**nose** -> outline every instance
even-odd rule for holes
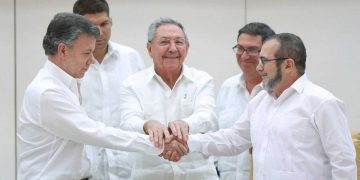
[[[88,65],[93,64],[94,64],[96,60],[93,54],[92,54],[88,61]]]
[[[259,62],[256,68],[256,71],[260,73],[261,72],[265,69],[264,68],[261,64],[260,62]]]
[[[245,59],[249,58],[250,57],[247,51],[244,51],[240,56],[240,58]]]
[[[103,34],[102,28],[99,26],[97,26],[97,27],[99,31],[101,37]]]
[[[175,42],[171,42],[170,45],[169,50],[170,52],[174,52],[177,51],[176,45]]]

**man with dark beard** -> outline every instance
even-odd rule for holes
[[[356,172],[355,153],[348,126],[343,102],[328,91],[312,83],[305,75],[306,50],[302,41],[298,36],[288,33],[282,33],[271,37],[265,41],[261,49],[257,70],[262,76],[265,90],[261,91],[252,100],[240,118],[231,128],[212,133],[190,135],[188,142],[190,152],[201,152],[206,155],[234,155],[243,152],[253,145],[254,173],[254,179],[259,180],[300,180],[341,179],[356,180]]]

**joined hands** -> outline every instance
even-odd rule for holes
[[[189,151],[187,144],[189,128],[188,124],[182,120],[177,120],[169,122],[168,127],[155,120],[148,120],[144,125],[144,132],[149,135],[150,141],[152,141],[155,147],[160,148],[164,145],[164,150],[159,156],[170,161],[174,161],[175,162],[180,160],[182,156],[186,155]]]

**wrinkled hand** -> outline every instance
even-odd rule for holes
[[[159,122],[154,120],[150,120],[146,122],[143,127],[145,133],[149,135],[150,139],[150,141],[154,142],[155,147],[160,148],[162,148],[162,146],[165,138],[165,143],[169,143],[171,139],[170,134],[169,130],[168,132],[168,127],[167,127]]]
[[[171,131],[172,135],[176,136],[179,139],[185,142],[187,141],[189,132],[189,127],[187,123],[183,120],[174,120],[169,122],[168,125]]]
[[[165,143],[164,147],[164,151],[158,156],[162,157],[167,160],[176,162],[180,160],[182,156],[186,155],[189,151],[189,149],[186,142],[181,140],[180,140],[174,136],[173,136],[171,141],[169,143]]]

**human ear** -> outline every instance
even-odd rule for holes
[[[64,43],[59,43],[57,51],[58,55],[63,56],[65,56],[66,55],[67,47]]]

